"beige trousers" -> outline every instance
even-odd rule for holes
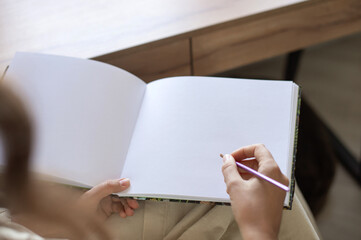
[[[134,216],[123,219],[117,216],[113,216],[108,220],[107,225],[114,234],[117,239],[138,240],[157,240],[164,239],[168,240],[175,239],[219,240],[234,239],[242,239],[240,232],[232,214],[231,207],[227,206],[213,206],[200,204],[148,201],[140,201],[140,208],[137,209]],[[297,186],[296,189],[292,210],[284,210],[279,237],[279,239],[320,239],[320,235],[312,215]]]

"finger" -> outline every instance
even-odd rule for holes
[[[92,195],[95,199],[100,200],[105,197],[113,193],[115,193],[123,191],[127,189],[130,185],[130,180],[127,178],[122,178],[124,179],[114,180],[109,180],[96,186],[95,187],[88,191],[88,195]]]
[[[232,153],[233,156],[233,154],[239,158],[246,158],[255,157],[255,159],[258,163],[258,172],[259,172],[278,181],[280,180],[281,171],[280,170],[272,155],[268,150],[263,144],[257,144],[248,146],[239,149]]]
[[[235,151],[231,154],[237,161],[240,161],[246,158],[248,158],[255,157],[259,164],[259,165],[264,164],[271,163],[275,162],[272,155],[271,154],[266,147],[262,144],[253,144],[255,145],[251,145],[243,147]]]
[[[111,198],[113,202],[120,202],[121,201],[121,197],[120,197],[117,195],[111,195],[112,198]]]
[[[139,205],[137,200],[128,198],[126,200],[128,204],[132,209],[136,209],[139,208]]]
[[[137,200],[136,199],[128,198],[124,198],[127,202],[129,207],[133,209],[135,209],[139,208],[139,205]],[[123,198],[116,196],[113,195],[112,198],[113,201],[116,202],[121,202]]]
[[[255,160],[243,160],[241,161],[237,161],[239,162],[246,166],[255,170],[256,171],[258,171],[258,162]],[[243,180],[248,180],[254,177],[254,175],[248,171],[242,168],[238,167],[238,171],[240,174]]]
[[[118,213],[120,217],[125,218],[127,217],[123,204],[120,202],[113,202],[112,204],[112,208],[114,213]]]
[[[124,210],[127,216],[133,216],[134,214],[134,213],[133,209],[130,208],[128,204],[126,199],[122,198],[124,199],[121,199],[121,203],[123,204]]]
[[[127,216],[125,212],[124,206],[123,206],[122,202],[118,201],[113,201],[108,205],[110,205],[110,212],[113,213],[117,213],[123,218],[125,218]],[[111,199],[113,200],[113,198]]]
[[[119,212],[123,210],[124,211],[122,204],[118,202],[112,202],[111,205],[111,213],[121,213]]]
[[[289,181],[288,177],[282,174],[282,182],[280,182],[287,186],[289,186]]]
[[[239,162],[246,166],[255,170],[258,171],[258,161],[256,160],[240,160],[242,161],[237,161]],[[242,168],[238,168],[238,171],[241,173],[246,174],[250,174],[249,172]]]
[[[225,156],[224,154],[223,161],[222,172],[224,176],[224,180],[227,186],[227,188],[230,183],[235,182],[241,180],[242,180],[236,166],[235,159],[230,154],[226,154]]]

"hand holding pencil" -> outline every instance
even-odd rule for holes
[[[223,162],[222,170],[227,187],[227,191],[230,196],[232,208],[235,218],[239,226],[244,239],[277,239],[279,229],[282,215],[283,204],[286,192],[282,189],[259,177],[255,177],[246,170],[241,169],[237,167],[236,162],[240,162],[252,168],[261,174],[270,178],[288,187],[289,180],[283,175],[271,154],[263,144],[257,144],[240,148],[231,154],[226,154],[223,158]],[[255,158],[252,160],[246,160],[244,159]]]
[[[269,177],[262,174],[258,172],[254,169],[250,167],[246,166],[246,165],[236,161],[235,164],[236,162],[237,167],[238,167],[266,181],[267,181],[272,184],[287,192],[289,192],[289,187],[282,184]],[[243,161],[247,161],[256,160],[255,158],[246,158],[248,159],[243,159]],[[225,156],[222,154],[220,154],[220,157],[222,158]]]

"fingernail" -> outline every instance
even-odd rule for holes
[[[121,186],[125,186],[129,185],[130,179],[126,178],[122,179],[119,181],[119,182]]]
[[[229,154],[225,154],[224,158],[223,159],[224,162],[227,162],[232,160],[232,156]]]

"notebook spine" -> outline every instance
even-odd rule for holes
[[[293,199],[294,195],[296,181],[295,178],[295,170],[296,164],[297,146],[298,142],[299,124],[300,112],[301,102],[301,88],[299,88],[298,93],[297,108],[296,121],[295,126],[294,143],[293,158],[292,163],[291,178],[290,193],[289,206],[285,207],[285,209],[291,210],[292,208]]]

